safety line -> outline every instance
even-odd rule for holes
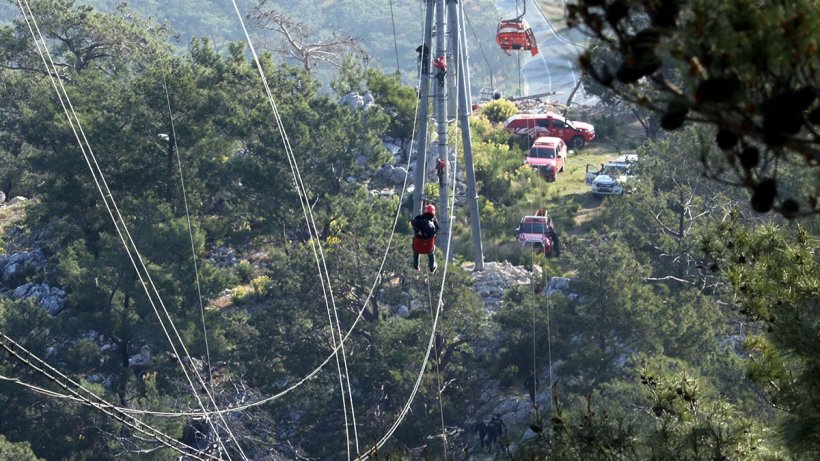
[[[435,359],[437,392],[436,393],[438,402],[441,427],[441,434],[443,447],[444,461],[448,459],[447,455],[448,449],[447,435],[446,428],[444,421],[443,404],[443,399],[442,395],[443,389],[439,364],[441,356],[438,347],[437,341],[434,341],[434,349]],[[428,297],[428,305],[430,310],[431,318],[434,316],[432,294],[429,277],[429,273],[425,274]]]
[[[538,380],[536,340],[536,319],[537,301],[535,291],[536,293],[535,270],[535,246],[533,245],[532,251],[531,274],[531,284],[532,300],[533,302],[531,306],[532,318],[532,351],[533,355],[532,362],[532,383],[533,387],[532,402],[531,402],[535,407],[537,400]]]
[[[85,404],[97,409],[110,416],[125,425],[141,433],[186,456],[190,456],[200,460],[209,459],[222,459],[188,446],[157,429],[119,410],[108,402],[47,363],[18,343],[0,331],[0,346],[12,357],[58,385],[71,394],[70,396],[59,396],[63,398],[69,398],[80,401]],[[67,385],[70,384],[89,396],[85,397]],[[15,380],[19,384],[29,387],[21,381]],[[92,402],[88,397],[98,401]],[[32,363],[32,359],[38,363]],[[49,393],[53,392],[45,390]]]
[[[350,337],[360,321],[364,318],[363,314],[370,302],[386,265],[395,235],[395,231],[401,214],[401,205],[406,192],[409,174],[406,174],[402,186],[398,204],[395,210],[393,223],[388,237],[388,241],[378,269],[367,295],[352,324],[340,342],[343,343]],[[334,357],[339,351],[340,346],[333,349],[321,363],[308,374],[288,387],[277,393],[254,402],[221,410],[220,413],[231,413],[243,411],[275,401],[285,396],[316,376]],[[207,413],[197,412],[166,412],[121,408],[122,411],[132,414],[144,414],[161,417],[202,417]],[[408,159],[404,167],[409,172],[409,167],[412,162],[415,142],[415,136],[418,120],[419,101],[417,100],[415,108],[415,113]],[[426,143],[427,139],[422,141]],[[217,412],[209,412],[213,414]]]
[[[322,247],[311,208],[308,202],[306,189],[303,182],[286,132],[273,95],[241,13],[235,0],[231,0],[235,11],[242,28],[259,73],[278,128],[296,187],[311,237],[315,234],[315,239],[311,238],[311,245],[319,272],[323,292],[327,309],[331,310],[328,304],[328,292],[336,323],[336,331],[331,320],[331,329],[332,345],[335,350],[340,349],[344,366],[344,378],[347,382],[347,393],[350,403],[350,408],[353,426],[356,453],[359,453],[358,433],[355,418],[355,413],[344,344],[336,345],[336,332],[341,339],[341,325],[339,321],[338,314]],[[348,448],[347,453],[350,460],[350,442],[348,422],[347,405],[345,398],[345,388],[342,375],[342,369],[337,352],[336,356],[345,423],[345,430]],[[326,279],[321,278],[323,269]],[[327,283],[327,292],[325,292],[325,283]]]
[[[431,330],[431,334],[422,364],[413,389],[406,403],[395,422],[388,430],[384,436],[361,456],[355,461],[364,461],[368,459],[382,448],[395,432],[408,413],[417,393],[424,375],[429,358],[435,342],[435,336],[443,302],[443,296],[445,284],[449,267],[450,257],[449,259],[445,253],[444,258],[444,266],[437,304]],[[452,170],[452,195],[454,198],[455,192],[457,166],[458,162],[455,161]],[[455,205],[455,201],[453,198],[452,203],[443,205],[450,208],[449,214],[452,223],[455,219],[454,213]],[[448,232],[447,244],[448,252],[451,247],[453,232]]]
[[[177,162],[184,205],[188,227],[189,238],[191,243],[192,259],[195,276],[195,280],[197,291],[197,297],[200,310],[203,335],[206,356],[206,360],[208,383],[213,387],[213,382],[211,362],[205,316],[205,311],[202,299],[201,285],[193,234],[193,228],[189,208],[177,138],[168,88],[164,70],[162,71],[163,86],[165,93],[173,142],[173,148],[176,153]]]
[[[137,266],[130,249],[122,234],[123,230],[127,235],[137,259],[145,272],[145,276],[150,284],[186,356],[193,367],[193,362],[157,290],[124,220],[121,214],[91,147],[61,79],[57,78],[55,84],[55,78],[51,73],[50,62],[54,71],[54,75],[59,75],[48,48],[47,43],[39,28],[34,15],[27,0],[18,0],[18,4],[52,83],[86,162],[90,169],[96,185],[128,256],[137,274],[168,341],[176,356],[180,357],[175,345],[168,332],[152,298],[142,274]],[[191,388],[196,399],[203,411],[207,412],[190,377],[186,368],[180,359],[180,366]],[[220,414],[219,416],[235,443],[243,459],[247,459],[238,441],[233,435],[229,427]],[[197,371],[196,375],[214,407],[218,411],[218,406]],[[218,442],[224,451],[224,447],[218,432],[208,416],[207,419],[214,432]],[[111,210],[113,206],[122,225],[122,230]],[[35,33],[35,28],[42,42],[42,49]],[[104,185],[107,193],[102,190],[100,183]],[[92,166],[89,157],[93,160],[94,166]],[[22,8],[24,2],[27,8]],[[58,82],[60,89],[56,88]]]

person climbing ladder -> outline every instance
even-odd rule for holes
[[[436,212],[435,205],[428,204],[423,207],[422,214],[416,216],[411,222],[414,232],[412,247],[413,249],[413,269],[419,271],[419,254],[427,254],[428,260],[429,272],[434,273],[437,268],[435,261],[435,237],[439,230],[439,225],[435,217]]]

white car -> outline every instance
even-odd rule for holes
[[[634,174],[632,171],[634,164],[638,159],[637,155],[632,154],[619,157],[598,169],[588,164],[586,168],[585,183],[592,185],[592,192],[594,196],[615,195],[622,195],[626,190],[626,183]]]

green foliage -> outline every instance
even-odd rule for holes
[[[67,88],[125,220],[167,309],[196,365],[205,360],[207,338],[214,379],[209,383],[221,406],[279,393],[331,359],[288,397],[228,418],[241,439],[249,457],[296,458],[294,453],[280,453],[282,433],[306,458],[337,458],[346,438],[339,375],[350,377],[361,440],[378,440],[404,406],[423,365],[441,272],[427,278],[411,271],[407,219],[392,230],[398,198],[372,197],[365,185],[350,182],[388,159],[379,137],[411,134],[418,95],[397,77],[347,59],[332,87],[337,94],[371,89],[378,106],[362,112],[340,106],[305,69],[276,64],[270,54],[260,56],[288,137],[284,140],[242,44],[219,47],[200,38],[178,56],[167,52],[163,33],[153,25],[124,21],[125,10],[109,16],[55,1],[40,1],[51,45],[68,22],[70,43],[90,41],[110,52],[115,38],[132,54],[96,57],[84,66],[65,66]],[[428,442],[442,416],[448,428],[485,417],[480,397],[494,380],[518,393],[523,376],[534,367],[546,375],[550,355],[563,395],[554,395],[554,417],[516,457],[542,459],[704,459],[724,455],[747,459],[770,456],[781,443],[763,431],[777,419],[795,457],[816,458],[816,358],[814,301],[817,297],[816,226],[808,221],[802,230],[778,222],[752,229],[743,211],[727,216],[722,210],[737,207],[738,193],[697,176],[702,163],[726,162],[725,152],[697,147],[718,134],[713,128],[689,127],[643,145],[633,194],[592,204],[584,186],[567,180],[548,184],[522,162],[528,139],[518,144],[484,115],[471,119],[486,259],[543,266],[545,275],[569,274],[574,296],[540,296],[531,284],[508,290],[501,311],[488,316],[461,265],[471,235],[459,207],[454,224],[456,256],[448,271],[433,349],[414,404],[386,450],[426,445],[431,460],[444,457],[440,447]],[[0,154],[11,161],[2,172],[14,190],[34,190],[23,228],[35,230],[52,261],[47,271],[26,273],[14,283],[39,279],[67,290],[67,309],[55,320],[33,301],[0,300],[0,328],[44,356],[75,378],[103,375],[111,386],[85,384],[110,401],[137,408],[190,410],[196,406],[164,337],[155,312],[111,222],[47,80],[37,71],[7,68],[38,63],[26,30],[19,23],[0,32],[4,110],[0,112]],[[24,392],[14,383],[0,382],[0,432],[46,459],[171,458],[169,451],[133,454],[123,448],[151,448],[93,409]],[[512,233],[522,215],[547,206],[562,235],[563,257],[546,259],[518,246]],[[328,9],[347,25],[386,14],[370,0],[361,0],[354,18],[336,1],[310,12],[310,24],[322,24]],[[801,167],[778,166],[779,194],[793,194],[814,184]],[[497,20],[493,3],[482,0],[465,8],[491,41]],[[0,361],[0,373],[45,386],[40,375],[8,361]],[[152,351],[152,368],[135,374],[127,360],[145,345]],[[357,322],[345,342],[346,366],[330,355],[338,336]],[[215,247],[229,247],[243,263],[220,269]],[[296,194],[286,144],[293,153],[308,196]],[[183,420],[158,418],[152,422],[169,434],[182,434]],[[156,136],[170,133],[166,84],[179,149]],[[69,64],[86,55],[65,45],[56,55]],[[606,145],[580,158],[593,162],[616,154]],[[93,330],[117,348],[103,353],[87,331]],[[599,135],[617,128],[613,118],[594,119]],[[399,65],[413,67],[415,45],[405,40],[398,45],[411,56]],[[302,205],[309,206],[318,232],[307,232]],[[374,47],[393,50],[386,30]],[[414,4],[397,12],[417,21]],[[738,355],[733,347],[744,339],[747,354]],[[190,214],[181,201],[184,179]],[[201,294],[194,277],[193,260],[197,261]],[[234,306],[222,293],[232,286]],[[521,427],[510,427],[510,438],[519,436]],[[785,409],[781,419],[768,404]],[[425,191],[436,197],[436,183]]]
[[[469,121],[473,138],[473,142],[481,141],[490,145],[502,145],[506,144],[510,137],[509,133],[501,125],[490,122],[486,117],[471,117]]]
[[[482,114],[493,123],[498,123],[502,122],[511,116],[517,114],[517,107],[513,102],[503,99],[497,99],[488,102],[482,106],[481,111]]]
[[[595,128],[596,137],[611,138],[617,135],[619,126],[614,116],[608,115],[604,115],[599,117],[592,117],[590,122]]]
[[[820,37],[820,11],[816,0],[802,0],[767,8],[750,8],[746,1],[695,0],[688,2],[673,2],[659,9],[654,0],[632,1],[580,1],[568,8],[568,23],[583,26],[597,41],[581,58],[581,64],[589,75],[616,98],[648,109],[661,116],[660,123],[664,129],[675,130],[690,120],[705,124],[718,135],[699,144],[705,148],[717,144],[725,155],[716,162],[703,164],[706,175],[723,183],[729,182],[749,190],[754,211],[764,213],[773,210],[788,218],[819,214],[814,184],[786,195],[784,188],[790,183],[779,175],[781,165],[798,164],[816,179],[818,166],[812,162],[820,144],[816,136],[820,107],[815,76],[820,69],[817,44]],[[695,158],[700,150],[693,149]]]
[[[253,276],[254,270],[253,266],[250,262],[246,261],[241,261],[236,265],[235,270],[237,276],[242,283],[249,283]]]
[[[399,78],[394,75],[387,75],[371,68],[366,74],[367,87],[372,93],[376,102],[389,117],[389,126],[386,133],[395,138],[409,139],[413,131],[416,105],[418,101],[418,95],[416,91],[406,86],[401,85]]]
[[[607,384],[598,391],[576,401],[561,398],[559,387],[553,388],[553,412],[548,422],[539,417],[534,426],[539,434],[525,449],[524,458],[529,453],[543,455],[550,459],[591,460],[620,459],[651,459],[666,460],[689,459],[727,459],[731,456],[751,460],[775,459],[779,454],[768,447],[765,432],[754,419],[743,416],[731,405],[723,401],[708,385],[708,381],[686,369],[683,363],[663,358],[644,359],[644,363],[630,368],[630,378],[637,386],[625,381]]]
[[[820,344],[815,333],[818,320],[817,300],[820,296],[820,267],[816,262],[817,250],[816,239],[811,237],[803,226],[794,224],[781,226],[769,225],[750,227],[743,225],[736,214],[730,214],[727,220],[717,224],[714,233],[703,238],[702,243],[706,252],[714,258],[712,269],[720,271],[731,285],[730,298],[740,309],[740,313],[753,322],[766,326],[767,333],[748,337],[746,346],[753,359],[749,365],[748,375],[761,384],[772,404],[785,410],[787,415],[780,425],[781,433],[794,453],[812,457],[820,452],[820,439],[812,428],[820,418],[815,391],[820,385],[819,360]]]
[[[8,441],[4,435],[0,434],[0,459],[16,460],[21,461],[37,461],[43,459],[36,456],[31,450],[30,444],[26,442],[13,443]]]
[[[352,55],[347,55],[342,62],[341,66],[336,76],[330,83],[331,88],[337,96],[343,96],[349,93],[354,92],[361,93],[365,91],[366,72],[360,61]]]

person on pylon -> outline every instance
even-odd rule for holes
[[[439,230],[439,225],[435,217],[436,211],[435,206],[430,203],[424,206],[421,214],[416,216],[411,222],[414,232],[412,247],[413,249],[413,269],[419,271],[419,254],[426,254],[428,257],[429,273],[434,273],[437,268],[435,260],[435,237]]]
[[[444,187],[445,183],[445,172],[447,164],[446,160],[438,159],[436,162],[436,169],[439,180],[440,187]]]
[[[447,70],[446,58],[445,55],[441,55],[433,60],[433,66],[436,70],[435,76],[438,81],[440,86],[444,86],[444,80]]]

